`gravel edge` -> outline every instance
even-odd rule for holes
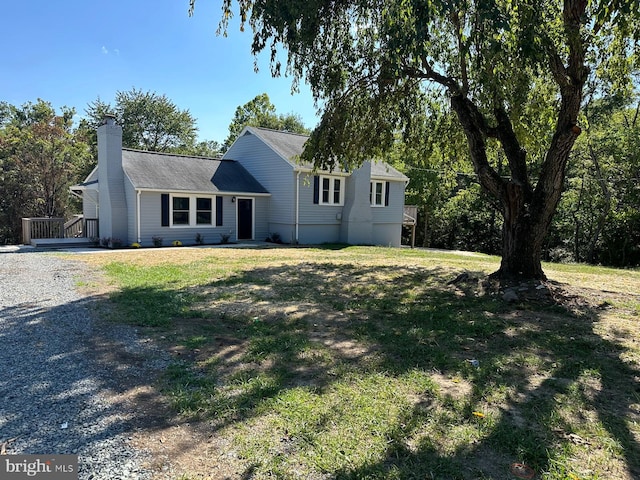
[[[94,274],[85,263],[45,253],[0,253],[0,362],[3,374],[0,379],[0,442],[4,443],[8,454],[77,454],[79,458],[79,479],[151,479],[153,474],[149,467],[151,459],[148,452],[136,449],[131,444],[131,437],[140,422],[136,412],[131,411],[128,403],[114,401],[113,392],[127,388],[122,380],[149,380],[151,374],[165,368],[170,360],[146,338],[141,338],[135,328],[123,325],[107,325],[99,321],[94,311],[97,299],[78,291],[77,282]],[[133,356],[139,361],[132,364],[106,365],[96,360],[95,349],[97,337]]]

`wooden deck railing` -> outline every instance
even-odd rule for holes
[[[90,239],[99,239],[99,223],[98,219],[94,218],[84,218],[84,225],[83,236]]]
[[[90,219],[79,216],[74,216],[74,218],[67,222],[62,218],[22,218],[22,238],[23,244],[30,244],[32,239],[76,238],[99,238],[99,228],[98,219]]]
[[[404,209],[403,225],[411,227],[411,247],[414,248],[415,244],[415,231],[417,223],[418,211],[418,206],[406,206],[405,204]]]
[[[73,215],[75,216],[64,224],[64,238],[74,238],[83,237],[84,227],[84,220],[82,215]]]
[[[404,209],[404,217],[403,224],[406,225],[415,225],[417,221],[417,217],[418,207],[416,206],[406,206],[405,204]]]
[[[53,238],[64,238],[64,224],[65,222],[63,218],[22,218],[22,222],[23,244],[30,244],[32,239]]]

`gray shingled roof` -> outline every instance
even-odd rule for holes
[[[247,130],[259,137],[267,145],[286,160],[293,166],[300,166],[304,168],[313,169],[312,163],[299,163],[298,157],[302,154],[306,142],[310,136],[294,133],[274,130],[258,127],[247,127]],[[380,161],[371,161],[372,168],[371,173],[372,177],[393,179],[400,180],[409,180],[406,176],[391,166],[384,162]]]
[[[189,191],[203,193],[222,193],[226,192],[241,193],[269,193],[266,189],[241,165],[237,161],[184,156],[172,154],[123,149],[122,154],[123,168],[135,188],[171,191]]]
[[[406,176],[390,165],[384,162],[380,161],[371,161],[371,176],[375,178],[390,178],[397,179],[410,180]]]
[[[277,153],[294,166],[298,165],[296,157],[302,154],[306,142],[310,136],[300,134],[282,131],[278,131],[259,127],[247,127],[247,130],[256,135],[271,148]]]

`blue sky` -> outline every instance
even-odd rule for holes
[[[164,94],[181,109],[188,109],[196,119],[200,138],[222,142],[227,136],[229,124],[237,107],[266,91],[279,114],[298,113],[307,127],[312,128],[318,121],[312,97],[307,86],[302,84],[299,93],[291,95],[291,78],[271,79],[267,53],[258,57],[259,73],[254,73],[254,57],[250,54],[251,31],[240,32],[237,23],[231,26],[228,37],[216,36],[215,32],[220,18],[221,0],[197,0],[194,17],[188,17],[189,0],[116,0],[98,1],[76,0],[21,0],[3,2],[0,24],[4,43],[0,74],[0,100],[17,106],[41,98],[58,108],[64,105],[76,108],[79,116],[83,116],[88,103],[99,97],[112,104],[117,91],[127,91],[133,88]]]

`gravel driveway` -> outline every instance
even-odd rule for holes
[[[149,479],[152,473],[143,466],[149,462],[148,455],[132,447],[129,440],[136,427],[136,414],[128,409],[125,402],[115,402],[110,394],[121,375],[112,376],[107,366],[95,360],[95,337],[107,330],[98,325],[91,312],[93,299],[77,292],[76,283],[90,273],[84,264],[44,253],[0,253],[0,444],[4,443],[8,454],[79,454],[79,479]],[[145,348],[144,339],[139,339],[132,328],[108,326],[109,335],[115,335],[139,353]]]

